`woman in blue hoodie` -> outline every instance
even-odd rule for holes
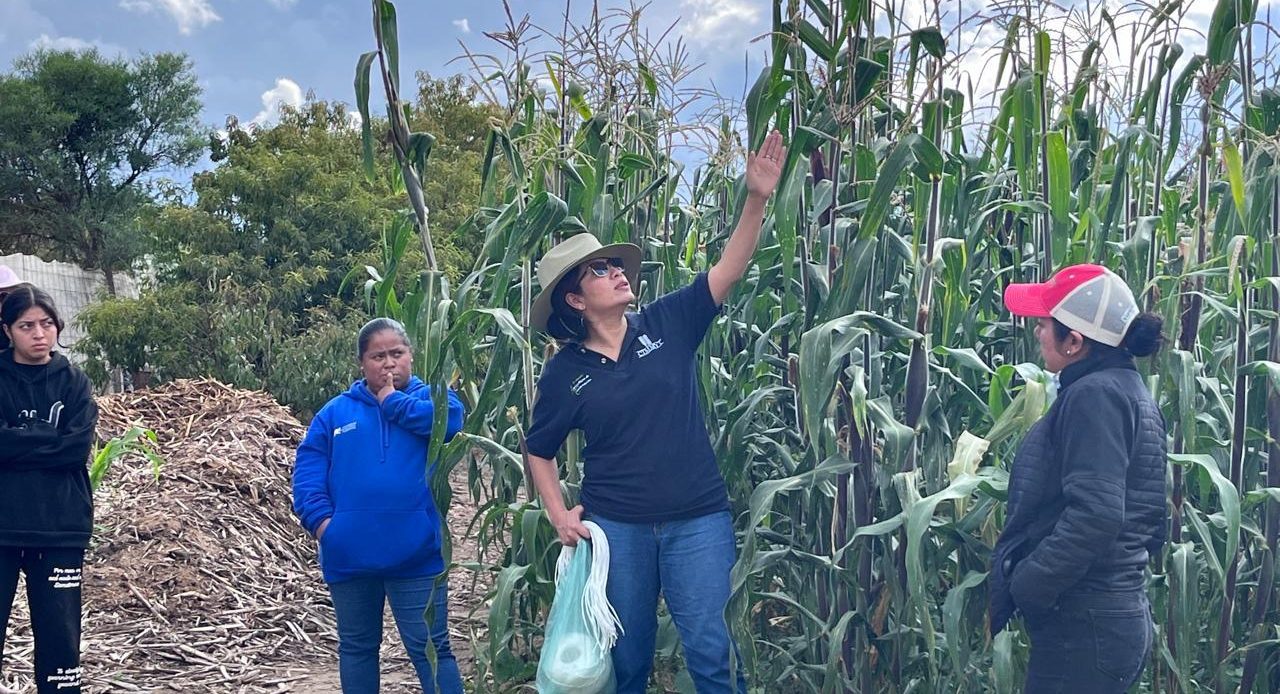
[[[55,350],[64,325],[49,295],[28,285],[13,289],[0,305],[0,546],[0,661],[3,655],[5,633],[20,571],[24,574],[35,644],[36,691],[40,694],[76,694],[81,691],[80,653],[82,565],[92,530],[93,510],[87,463],[94,439],[98,412],[87,375]]]
[[[428,446],[435,417],[430,388],[411,374],[412,348],[402,325],[381,317],[366,324],[359,333],[357,354],[363,378],[322,407],[313,419],[297,452],[293,481],[294,509],[306,531],[318,539],[320,564],[334,604],[339,640],[339,671],[344,694],[376,693],[379,689],[379,653],[385,603],[389,601],[399,631],[425,692],[461,693],[462,684],[447,632],[447,584],[441,577],[445,569],[442,553],[441,519],[429,489]],[[464,415],[461,401],[449,391],[446,441],[461,430]],[[437,666],[434,673],[426,653],[429,644],[435,648]],[[424,620],[428,604],[433,605],[431,625]]]

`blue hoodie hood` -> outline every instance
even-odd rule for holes
[[[298,451],[294,477],[294,509],[308,532],[315,533],[326,518],[330,521],[320,542],[320,561],[326,582],[333,583],[360,577],[406,578],[435,575],[443,571],[440,516],[429,490],[428,446],[435,414],[430,387],[414,376],[403,390],[393,392],[380,404],[362,380],[325,405],[315,416]],[[446,440],[462,428],[462,406],[455,393],[449,391]]]

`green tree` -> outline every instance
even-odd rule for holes
[[[105,383],[112,365],[127,370],[136,386],[179,378],[210,377],[245,388],[266,389],[301,417],[309,417],[329,398],[346,386],[356,373],[352,339],[364,317],[359,311],[347,311],[341,319],[319,308],[308,312],[305,329],[283,314],[257,301],[254,293],[225,280],[213,297],[193,283],[168,285],[146,291],[139,299],[110,297],[86,307],[78,319],[87,336],[77,343],[77,350],[86,357],[86,369],[93,381]]]
[[[203,365],[208,361],[206,353],[208,343],[200,337],[207,332],[208,314],[181,291],[167,288],[146,293],[140,298],[106,297],[86,308],[77,318],[88,337],[76,344],[77,350],[88,357],[86,368],[90,378],[101,383],[108,378],[108,365],[125,369],[138,384],[139,375],[153,363],[164,364],[170,370],[163,375],[170,377],[196,376],[201,373],[185,371],[185,365]]]
[[[243,126],[231,119],[225,137],[215,139],[212,151],[215,168],[192,177],[193,205],[176,200],[156,210],[148,223],[157,242],[153,259],[161,285],[194,284],[213,298],[225,281],[257,291],[259,302],[285,316],[298,317],[314,306],[337,311],[349,297],[337,296],[343,278],[354,264],[377,249],[383,229],[398,211],[398,200],[385,181],[366,182],[359,174],[359,135],[349,126],[347,110],[342,105],[316,101],[285,111],[279,123],[269,127]]]
[[[287,109],[279,122],[265,128],[229,120],[225,134],[212,139],[213,169],[194,175],[189,196],[178,190],[165,203],[149,209],[142,220],[156,244],[151,256],[157,283],[139,299],[100,303],[90,308],[82,321],[88,336],[81,349],[90,355],[91,371],[102,375],[107,364],[151,371],[155,381],[208,375],[242,387],[266,388],[302,415],[309,414],[351,378],[350,342],[363,315],[359,292],[338,293],[344,278],[353,267],[361,267],[377,257],[383,231],[399,212],[400,204],[388,181],[368,182],[359,172],[359,138],[343,105],[314,100],[297,109]],[[195,322],[195,331],[170,331],[166,325]],[[408,267],[421,267],[421,256],[407,258]]]
[[[165,169],[192,165],[202,153],[207,134],[199,123],[200,91],[191,62],[182,54],[145,55],[129,61],[101,56],[95,49],[77,52],[40,50],[17,59],[13,72],[0,77],[0,243],[24,252],[36,253],[104,272],[109,290],[114,294],[114,273],[131,268],[148,248],[136,215],[148,199],[147,178]]]
[[[212,169],[194,175],[190,191],[175,190],[143,209],[139,223],[155,243],[150,255],[157,283],[137,300],[104,301],[90,308],[82,320],[87,336],[79,349],[89,355],[91,373],[102,380],[111,366],[152,373],[153,380],[208,375],[245,387],[264,388],[305,416],[352,378],[351,345],[356,327],[366,316],[359,282],[340,294],[343,281],[353,269],[381,265],[383,234],[403,211],[404,199],[393,175],[369,180],[362,175],[360,134],[344,105],[313,100],[296,109],[286,109],[278,123],[265,127],[228,122],[225,133],[211,139]],[[488,126],[489,108],[475,104],[473,91],[459,78],[435,80],[421,74],[419,99],[411,112],[416,128],[435,133],[438,143],[430,159],[427,195],[435,228],[442,230],[435,248],[444,271],[456,279],[470,269],[480,234],[467,232],[478,199],[480,162]],[[421,249],[413,246],[402,259],[402,282],[407,286],[426,263]],[[384,165],[391,155],[382,137],[376,154]]]

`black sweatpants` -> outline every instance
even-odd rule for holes
[[[0,664],[3,660],[5,633],[16,592],[19,570],[25,575],[35,647],[35,672],[38,694],[79,694],[81,690],[81,674],[79,657],[81,630],[81,587],[84,550],[77,548],[35,548],[0,546]]]

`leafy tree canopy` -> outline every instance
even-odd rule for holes
[[[351,377],[351,343],[355,328],[365,316],[360,282],[339,291],[351,270],[381,265],[382,237],[406,205],[398,182],[392,175],[369,181],[362,172],[359,131],[344,104],[312,100],[295,109],[286,109],[279,122],[265,127],[228,121],[226,131],[211,138],[212,169],[195,175],[190,190],[171,190],[143,208],[139,225],[147,231],[155,283],[140,299],[105,302],[90,309],[82,319],[89,337],[79,348],[90,355],[92,372],[103,379],[108,365],[151,370],[158,380],[207,374],[242,386],[267,388],[301,413],[311,413]],[[466,222],[476,211],[481,159],[492,110],[476,102],[474,91],[459,77],[438,80],[420,73],[418,98],[411,110],[415,130],[426,130],[437,137],[428,167],[427,197],[443,270],[457,279],[471,267],[480,237]],[[420,249],[412,247],[403,260],[406,284],[426,265]],[[384,138],[376,153],[385,165],[392,156]]]
[[[39,50],[16,60],[13,72],[0,76],[0,242],[6,247],[105,271],[110,287],[115,272],[130,269],[147,250],[145,234],[136,221],[139,209],[148,199],[147,177],[171,168],[189,166],[200,157],[208,137],[199,122],[201,91],[191,62],[182,54],[163,53],[130,59],[102,57],[96,50],[74,51]]]

